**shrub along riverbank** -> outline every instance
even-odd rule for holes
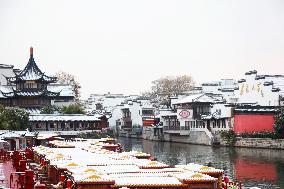
[[[86,133],[81,133],[77,135],[78,138],[89,139],[98,139],[102,138],[111,137],[113,138],[114,136],[113,132],[110,130],[105,131],[107,132],[95,132],[97,131]]]

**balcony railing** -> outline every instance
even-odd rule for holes
[[[162,128],[166,131],[167,130],[190,130],[190,127],[188,126],[165,126]]]

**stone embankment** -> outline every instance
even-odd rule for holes
[[[169,142],[174,142],[192,144],[211,145],[211,140],[207,134],[203,131],[191,131],[186,134],[187,133],[178,132],[172,133],[168,132],[156,131],[156,133],[153,129],[155,128],[149,128],[142,131],[142,138],[146,140],[158,141]]]
[[[262,138],[247,138],[237,137],[235,138],[235,142],[231,142],[231,144],[229,144],[230,142],[221,138],[220,135],[216,135],[218,139],[220,142],[220,146],[227,146],[242,147],[253,148],[257,148],[276,149],[284,149],[284,139],[280,139]]]
[[[261,148],[278,149],[284,149],[284,139],[279,139],[261,138],[243,138],[237,137],[234,146],[237,147],[244,147]]]
[[[202,131],[191,131],[186,134],[185,133],[181,133],[175,132],[177,133],[163,132],[162,130],[158,130],[154,131],[154,128],[143,129],[142,136],[141,134],[129,133],[120,133],[120,136],[124,137],[135,138],[141,138],[147,140],[165,142],[174,142],[191,144],[212,145],[212,138],[210,138],[206,132]],[[220,136],[220,134],[214,135],[215,139],[216,139],[220,142],[220,146],[229,146],[240,147],[255,148],[278,149],[284,149],[284,139],[257,138],[246,138],[236,137],[234,144],[230,145],[229,145],[227,141],[223,140]]]

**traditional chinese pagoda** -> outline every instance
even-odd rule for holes
[[[0,90],[3,96],[0,102],[6,106],[18,107],[30,109],[39,109],[43,107],[51,104],[51,100],[57,98],[60,94],[60,90],[59,92],[49,91],[48,85],[56,82],[57,78],[48,76],[38,68],[33,56],[33,49],[31,46],[30,51],[30,57],[28,63],[24,69],[13,77],[4,77],[7,79],[7,83],[11,86],[10,90],[5,91],[1,88]]]

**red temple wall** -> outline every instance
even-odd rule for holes
[[[263,115],[259,114],[248,114],[242,115],[244,114],[238,115],[238,114],[234,116],[234,131],[237,133],[242,133],[268,131],[274,131],[274,126],[273,128],[274,120],[274,114],[267,114]]]

